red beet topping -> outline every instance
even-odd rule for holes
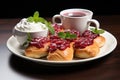
[[[62,25],[54,24],[53,25],[55,32],[56,33],[60,32],[63,28]]]
[[[76,40],[74,46],[75,44],[75,48],[85,48],[85,47],[90,45],[93,44],[93,40],[98,36],[99,36],[99,34],[95,34],[89,30],[86,30],[78,40]]]
[[[56,35],[50,35],[50,40],[52,41],[54,39],[61,39]]]
[[[42,38],[36,38],[32,39],[32,41],[30,43],[31,46],[36,46],[38,48],[43,48],[44,47],[44,43],[46,43],[50,41],[49,38],[45,37],[40,37]]]
[[[89,30],[86,30],[80,37],[80,35],[79,31],[73,30],[66,30],[63,32],[69,32],[73,34],[76,34],[77,36],[77,38],[73,39],[64,39],[60,38],[57,34],[53,35],[50,35],[50,37],[46,37],[36,38],[32,39],[32,41],[30,43],[31,46],[35,46],[39,48],[43,48],[44,47],[44,43],[50,42],[49,50],[48,51],[52,52],[56,50],[56,49],[63,50],[64,50],[68,47],[70,47],[70,42],[75,42],[74,45],[75,48],[85,48],[85,47],[90,45],[93,44],[93,40],[98,36],[99,36],[99,34],[95,34]],[[59,29],[61,29],[59,25],[59,28],[58,25],[55,24],[56,30]]]
[[[89,30],[86,30],[82,35],[82,37],[86,37],[94,39],[98,36],[100,35],[98,34],[96,34]]]
[[[51,40],[50,46],[49,47],[49,51],[52,52],[58,49],[60,50],[64,50],[68,47],[70,47],[70,42],[66,40],[59,38],[55,36],[52,36],[50,40]]]
[[[75,44],[75,48],[81,48],[79,49],[85,48],[85,47],[90,45],[93,44],[93,39],[86,37],[82,37],[76,40],[74,46]]]
[[[77,35],[77,37],[80,37],[80,32],[76,30],[72,30],[69,29],[64,31],[65,32],[71,32],[69,33]]]

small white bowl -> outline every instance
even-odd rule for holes
[[[48,33],[48,30],[44,30],[36,31],[32,32],[34,31],[31,32],[28,32],[27,30],[27,32],[18,30],[15,28],[14,27],[12,32],[15,38],[16,38],[20,45],[22,45],[27,41],[28,37],[28,33],[30,34],[31,38],[43,37],[47,37]]]

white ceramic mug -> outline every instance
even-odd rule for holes
[[[93,12],[91,10],[85,9],[75,8],[71,8],[73,9],[69,9],[63,10],[59,13],[61,14],[57,14],[52,17],[52,22],[54,23],[61,24],[62,25],[64,29],[74,29],[79,30],[81,34],[86,30],[88,29],[91,23],[94,23],[95,25],[95,27],[99,28],[99,22],[97,20],[93,19],[92,20]],[[61,23],[58,23],[56,19],[60,19]]]

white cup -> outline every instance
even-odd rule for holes
[[[61,14],[57,14],[52,17],[52,22],[57,24],[61,24],[62,25],[64,29],[74,29],[80,31],[81,34],[86,30],[88,29],[91,23],[95,24],[95,27],[98,28],[99,28],[99,22],[97,20],[93,19],[92,20],[93,12],[91,10],[85,9],[75,8],[71,8],[73,9],[69,9],[63,10],[59,13]],[[56,21],[58,20],[55,19],[60,19],[61,22],[60,23]]]

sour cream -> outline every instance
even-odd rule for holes
[[[15,29],[23,32],[36,32],[41,31],[48,30],[47,26],[44,24],[40,22],[34,23],[36,22],[28,22],[26,18],[23,18],[23,20],[22,18],[20,22],[16,24]]]
[[[27,41],[28,37],[28,32],[30,34],[31,38],[43,37],[47,37],[48,33],[48,29],[46,25],[40,22],[34,23],[36,22],[28,22],[26,18],[22,18],[24,19],[21,19],[21,21],[15,25],[14,29],[13,27],[13,34],[16,39],[19,43],[21,45],[22,45]]]

